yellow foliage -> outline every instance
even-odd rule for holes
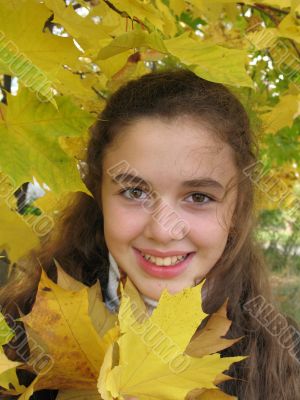
[[[152,72],[145,65],[143,62],[140,62],[142,57],[140,53],[136,53],[130,56],[124,66],[116,73],[114,75],[108,83],[107,86],[111,91],[117,90],[121,85],[126,83],[130,79],[134,79],[148,72]]]
[[[106,46],[101,49],[98,56],[99,59],[106,59],[115,55],[131,49],[147,47],[162,52],[166,52],[165,46],[158,33],[154,32],[148,33],[141,30],[135,30],[119,36],[113,40]]]
[[[176,15],[179,15],[185,10],[186,6],[185,1],[183,0],[170,0],[169,5],[170,3],[170,8],[173,10]]]
[[[68,33],[73,37],[77,39],[82,46],[86,46],[88,50],[89,49],[97,48],[98,40],[105,38],[109,38],[109,33],[107,25],[105,30],[101,24],[96,24],[90,15],[83,17],[76,13],[72,5],[67,6],[63,1],[51,0],[43,0],[46,5],[54,14],[54,22],[55,22],[63,26]]]
[[[18,395],[22,393],[28,389],[24,385],[20,385],[16,372],[16,368],[20,366],[23,363],[11,361],[7,358],[4,353],[1,353],[0,356],[1,371],[0,378],[0,387],[4,388],[3,392],[12,395]]]
[[[90,13],[91,18],[96,19],[102,25],[102,29],[106,32],[109,33],[110,37],[119,35],[125,33],[128,22],[126,18],[113,10],[107,3],[100,1],[97,5],[91,8]]]
[[[296,41],[296,42],[300,43],[300,26],[296,24],[296,22],[294,18],[291,14],[288,14],[281,22],[279,25],[279,35],[283,37],[289,38]]]
[[[177,32],[177,24],[176,26],[175,20],[172,14],[171,13],[170,8],[165,5],[162,1],[163,0],[156,0],[156,5],[161,14],[162,19],[164,23],[163,29],[164,33],[168,36],[174,36]]]
[[[111,0],[110,2],[119,10],[128,14],[132,18],[137,18],[146,24],[149,22],[151,24],[155,27],[163,31],[163,21],[160,14],[156,8],[148,1],[146,3],[142,1],[138,0]]]
[[[270,112],[263,114],[261,118],[264,124],[264,131],[268,133],[275,133],[281,129],[288,126],[291,127],[293,124],[294,120],[298,114],[298,110],[300,102],[300,97],[296,94],[287,94],[281,97],[277,105],[272,108]]]
[[[197,330],[202,320],[207,317],[201,307],[201,284],[172,295],[165,290],[162,294],[157,307],[150,317],[139,293],[131,281],[127,278],[125,288],[121,287],[121,305],[118,315],[110,313],[103,302],[99,283],[89,288],[65,273],[55,259],[57,270],[57,284],[48,278],[43,269],[34,305],[30,313],[21,318],[26,330],[30,351],[29,360],[22,365],[9,360],[2,354],[0,373],[0,383],[4,390],[1,394],[13,395],[20,394],[20,400],[28,400],[35,391],[45,389],[59,389],[58,400],[113,399],[123,399],[125,395],[137,396],[139,400],[152,399],[183,399],[186,395],[189,400],[212,398],[221,400],[234,399],[220,391],[216,385],[231,378],[222,373],[234,362],[241,361],[244,357],[221,357],[218,353],[210,354],[232,345],[238,339],[230,340],[222,338],[227,332],[231,323],[226,316],[226,304],[216,313],[211,316],[204,328],[199,333]],[[27,388],[19,384],[15,371],[18,366],[36,372],[36,377]],[[97,378],[101,397],[97,391]]]
[[[226,1],[212,1],[208,2],[204,0],[192,0],[188,1],[195,7],[194,13],[195,13],[204,17],[209,21],[213,23],[214,23],[218,20],[223,9],[223,3],[226,3]]]
[[[135,302],[126,292],[122,294],[121,306],[118,314],[121,334],[116,343],[111,345],[106,354],[98,382],[98,387],[103,400],[122,399],[126,396],[136,397],[140,400],[152,399],[181,400],[192,390],[196,388],[207,389],[217,389],[214,381],[218,380],[222,371],[227,370],[231,363],[239,361],[244,357],[221,358],[219,354],[204,355],[194,357],[189,355],[187,351],[191,338],[206,315],[201,308],[201,284],[184,290],[174,295],[170,295],[166,290],[161,295],[158,306],[148,318],[139,302]],[[214,320],[208,330],[219,321]],[[226,321],[226,327],[220,330],[226,331],[228,326]],[[220,339],[220,348],[224,348]],[[223,399],[222,395],[214,398]],[[133,291],[133,285],[129,290]],[[229,340],[227,348],[231,344]],[[206,354],[210,352],[209,347]],[[216,332],[220,329],[216,327]]]
[[[164,43],[170,53],[176,57],[188,67],[193,70],[196,74],[205,79],[220,83],[252,87],[252,82],[245,69],[246,59],[246,51],[244,50],[229,49],[221,46],[216,45],[209,41],[202,41],[193,39],[188,36],[188,34],[181,35],[181,36],[164,41]]]
[[[1,10],[0,15],[1,37],[0,44],[0,72],[19,77],[20,82],[36,91],[44,96],[49,100],[53,99],[51,87],[58,71],[66,64],[72,67],[77,58],[80,54],[79,50],[75,47],[71,38],[59,37],[43,31],[44,24],[52,13],[42,4],[40,4],[34,0],[11,2],[4,0],[0,0],[0,6]]]
[[[97,60],[98,65],[100,66],[101,70],[105,75],[108,79],[111,79],[113,75],[114,75],[125,65],[127,61],[129,56],[132,55],[132,51],[133,50],[129,49],[124,51],[109,57],[110,58],[101,59]]]
[[[82,79],[81,75],[70,70],[65,68],[61,68],[58,72],[56,77],[55,86],[57,90],[67,96],[70,96],[79,107],[84,107],[84,109],[94,112],[100,112],[103,107],[104,102],[95,92],[92,88],[97,86],[99,78],[95,75],[87,71]]]
[[[73,389],[89,389],[94,386],[107,348],[117,335],[118,329],[114,327],[102,337],[99,336],[89,315],[89,288],[85,287],[79,290],[71,291],[63,289],[48,278],[43,270],[35,303],[31,312],[22,318],[25,325],[28,336],[38,342],[45,350],[49,358],[48,369],[47,373],[41,374],[34,385],[34,391],[46,388]],[[101,308],[105,307],[103,303],[97,302],[100,319],[101,313],[106,316]],[[34,362],[34,355],[34,351],[31,355],[31,361]]]
[[[37,97],[27,89],[22,89],[17,96],[8,95],[8,107],[0,103],[0,112],[4,118],[0,120],[0,139],[1,167],[6,174],[14,179],[15,184],[18,188],[22,183],[31,181],[33,176],[41,183],[46,182],[50,189],[58,193],[76,190],[88,191],[80,178],[75,159],[67,155],[59,145],[58,140],[59,136],[81,137],[94,120],[93,116],[76,106],[68,97],[58,97],[57,102],[59,109],[55,109],[51,104],[39,101]]]
[[[264,209],[268,209],[270,210],[279,208],[292,211],[292,209],[297,203],[297,194],[295,191],[295,185],[299,179],[295,176],[295,171],[290,165],[286,165],[280,168],[273,169],[267,173],[266,171],[262,171],[262,173],[255,178],[256,194],[256,210]]]
[[[19,214],[16,210],[9,207],[4,200],[0,200],[0,219],[1,223],[0,238],[0,247],[6,249],[9,255],[9,259],[13,262],[17,261],[17,260],[39,244],[38,236],[34,231],[34,225],[33,220],[29,223],[24,216]]]
[[[278,37],[278,33],[277,29],[273,28],[268,28],[266,29],[262,29],[247,33],[246,38],[250,45],[255,47],[255,49],[260,50],[267,48],[272,47],[276,41]]]

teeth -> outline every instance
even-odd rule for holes
[[[162,258],[158,257],[151,256],[146,254],[142,253],[143,257],[147,260],[160,266],[165,266],[174,265],[187,257],[187,255],[183,256],[175,256]]]

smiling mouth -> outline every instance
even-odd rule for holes
[[[170,260],[170,257],[166,257],[163,265],[158,265],[157,260],[161,264],[163,263],[157,257],[154,262],[143,257],[142,253],[136,249],[134,249],[135,253],[136,253],[138,265],[150,276],[157,278],[166,279],[171,279],[184,273],[184,272],[189,266],[192,260],[196,253],[197,252],[188,253],[182,257],[184,258],[180,260],[174,260],[174,264],[172,264],[172,260]]]
[[[141,252],[140,252],[143,258],[149,262],[150,262],[155,265],[158,266],[164,267],[176,265],[180,263],[186,259],[191,253],[187,253],[186,255],[182,256],[159,257],[157,257],[145,254]]]

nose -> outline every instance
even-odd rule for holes
[[[144,236],[157,242],[165,244],[173,240],[179,240],[186,236],[189,230],[187,224],[174,210],[167,206],[162,206],[157,210],[151,213],[148,213],[148,216],[144,230]]]

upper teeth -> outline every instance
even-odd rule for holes
[[[157,257],[147,254],[142,253],[143,257],[148,260],[149,260],[153,263],[158,264],[156,265],[162,266],[173,265],[179,261],[182,261],[185,257],[186,259],[187,254],[185,255],[180,256],[164,257],[166,258]]]

